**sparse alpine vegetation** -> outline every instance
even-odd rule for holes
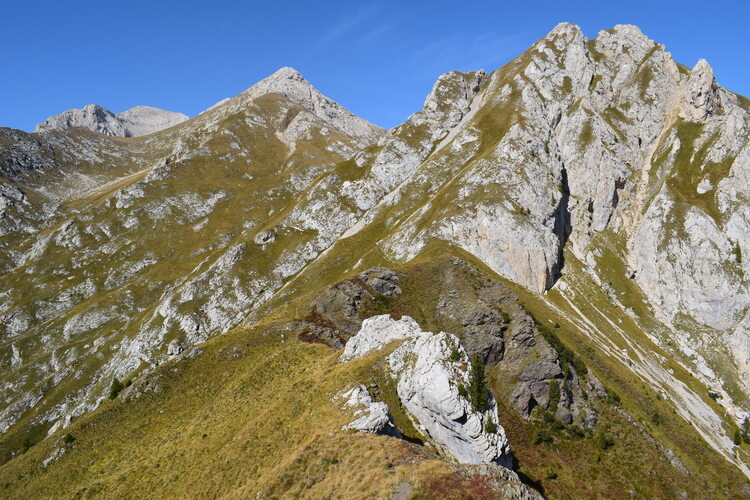
[[[750,422],[747,254],[750,243],[750,107],[747,99],[719,86],[706,60],[688,69],[634,26],[619,25],[588,41],[577,26],[562,23],[507,65],[492,71],[448,72],[437,80],[420,111],[388,132],[361,119],[320,93],[294,69],[286,68],[193,118],[141,106],[117,115],[94,105],[50,118],[32,134],[0,128],[0,398],[0,496],[11,498],[156,496],[298,498],[351,497],[442,498],[649,498],[748,497]]]

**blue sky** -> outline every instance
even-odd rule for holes
[[[747,37],[750,6],[742,1],[661,2],[487,1],[296,2],[162,1],[43,1],[33,2],[5,2],[0,12],[0,38],[4,47],[0,77],[0,125],[29,130],[50,115],[95,102],[117,113],[140,103],[194,115],[223,98],[235,95],[282,66],[293,66],[325,94],[366,119],[384,127],[393,127],[419,108],[437,76],[449,70],[495,69],[510,60],[562,21],[579,24],[588,38],[616,24],[636,24],[651,38],[665,45],[677,60],[691,67],[701,57],[711,62],[720,84],[743,95],[750,95],[750,42]]]

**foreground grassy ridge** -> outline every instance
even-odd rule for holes
[[[270,317],[251,328],[234,330],[202,344],[203,353],[194,358],[166,364],[144,378],[157,390],[138,399],[109,402],[0,468],[0,492],[11,499],[56,496],[159,497],[265,497],[342,498],[387,497],[402,480],[416,487],[414,494],[428,499],[430,489],[469,487],[452,473],[448,465],[407,442],[392,438],[354,434],[337,430],[351,418],[330,401],[334,394],[351,383],[380,383],[386,400],[390,396],[377,369],[378,354],[356,362],[338,364],[338,354],[325,346],[302,343]],[[500,415],[523,475],[552,498],[626,498],[631,491],[643,498],[669,498],[683,490],[694,496],[708,493],[715,498],[738,496],[745,480],[703,443],[698,434],[620,363],[589,347],[585,338],[533,294],[521,298],[541,323],[559,320],[561,326],[554,333],[623,399],[618,405],[604,400],[599,404],[600,422],[593,433],[574,436],[567,430],[538,419],[524,422],[504,400],[508,390],[491,371],[491,386],[500,401]],[[389,311],[395,316],[408,313],[427,329],[452,331],[461,328],[438,315],[438,296],[449,289],[471,288],[493,274],[476,262],[465,278],[445,283],[441,273],[458,254],[471,263],[471,257],[434,245],[414,263],[401,269],[403,295],[390,301],[365,304],[366,314]],[[669,445],[688,469],[684,472],[668,463],[656,439]],[[305,311],[307,293],[291,300],[286,310]],[[45,470],[40,463],[60,447],[67,451]],[[657,407],[662,421],[657,425],[647,420],[648,410]],[[600,432],[614,443],[605,450],[599,443]],[[544,429],[552,438],[541,442],[535,438]],[[71,444],[62,442],[67,432],[75,439]],[[388,264],[370,253],[372,263]]]
[[[494,373],[492,389],[501,403],[501,417],[523,474],[531,481],[537,482],[551,498],[579,498],[581,494],[606,498],[629,497],[631,489],[644,497],[669,498],[682,491],[702,495],[708,491],[716,498],[727,498],[743,494],[747,482],[740,472],[710,448],[691,425],[675,413],[674,406],[632,372],[632,368],[603,352],[596,342],[569,322],[555,307],[564,308],[565,302],[553,290],[547,298],[537,296],[499,277],[469,254],[434,240],[411,265],[403,267],[402,296],[373,306],[368,313],[390,312],[395,316],[410,314],[425,328],[433,331],[444,330],[459,334],[461,326],[439,318],[437,311],[440,295],[448,286],[457,290],[476,285],[473,281],[444,283],[442,271],[456,254],[480,270],[483,276],[501,280],[519,294],[522,303],[540,322],[552,328],[555,323],[561,326],[553,331],[622,401],[618,404],[603,400],[599,406],[600,423],[594,431],[581,439],[571,439],[569,430],[554,429],[540,420],[525,423],[508,404],[506,398],[511,389]],[[354,273],[376,265],[394,266],[369,242],[380,229],[375,225],[338,244],[324,257],[314,262],[302,276],[308,273],[330,279],[330,284]],[[278,308],[271,314],[301,314],[314,292],[309,280],[292,280],[293,287],[269,304]],[[592,303],[615,319],[623,312],[611,306],[604,293],[594,283],[587,283]],[[650,347],[670,359],[627,316],[623,316],[628,339]],[[673,361],[670,366],[681,380],[699,394],[705,394],[706,389]],[[551,432],[553,442],[534,444],[534,438],[542,429]],[[672,451],[688,472],[670,464],[663,446]],[[607,450],[601,450],[598,440],[601,432],[615,444]],[[627,347],[626,341],[605,324],[602,328],[612,336],[613,341]],[[599,314],[591,307],[581,304],[583,311],[593,318]],[[648,477],[649,481],[639,481],[637,487],[632,485],[636,477]],[[636,293],[628,307],[636,307]],[[568,264],[576,265],[575,258],[568,256]],[[619,297],[636,290],[618,291]],[[611,273],[618,273],[619,266],[611,266]]]
[[[7,498],[82,497],[101,496],[123,498],[206,497],[319,498],[387,498],[395,485],[406,477],[417,488],[426,476],[450,474],[448,467],[405,442],[389,438],[349,433],[338,430],[348,417],[330,401],[333,395],[352,381],[368,378],[372,360],[344,365],[337,363],[337,355],[327,348],[298,342],[276,326],[261,326],[248,330],[236,330],[202,345],[204,352],[194,359],[168,363],[147,377],[158,390],[135,400],[117,400],[78,420],[67,431],[75,440],[66,445],[60,432],[0,468],[0,493]],[[40,463],[60,446],[66,450],[60,459],[45,470]]]

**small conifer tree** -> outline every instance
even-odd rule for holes
[[[125,386],[116,376],[112,382],[110,389],[109,399],[114,400],[125,387]]]
[[[471,370],[469,376],[469,399],[475,411],[483,412],[488,408],[489,402],[486,383],[485,366],[483,359],[478,354],[472,359]]]

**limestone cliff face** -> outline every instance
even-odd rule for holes
[[[115,115],[97,106],[54,118],[36,134],[0,129],[0,261],[2,401],[0,431],[6,431],[27,414],[41,425],[58,424],[99,404],[113,375],[123,378],[165,361],[171,354],[262,315],[263,305],[291,293],[297,279],[317,279],[315,263],[352,242],[361,260],[376,253],[392,263],[409,262],[434,243],[449,244],[469,252],[498,274],[538,295],[646,382],[670,394],[686,419],[693,421],[713,447],[735,462],[719,412],[674,374],[666,359],[678,363],[720,396],[721,404],[740,422],[750,408],[750,329],[746,275],[750,266],[750,212],[746,190],[750,179],[750,101],[719,87],[708,63],[700,60],[692,70],[675,62],[666,50],[632,26],[617,26],[588,41],[577,26],[562,23],[512,62],[492,72],[447,73],[438,79],[421,109],[401,125],[387,132],[357,117],[318,92],[298,72],[285,67],[234,98],[214,106],[189,122],[130,141],[114,141],[106,135],[137,136],[168,127],[172,119],[144,108]]]

